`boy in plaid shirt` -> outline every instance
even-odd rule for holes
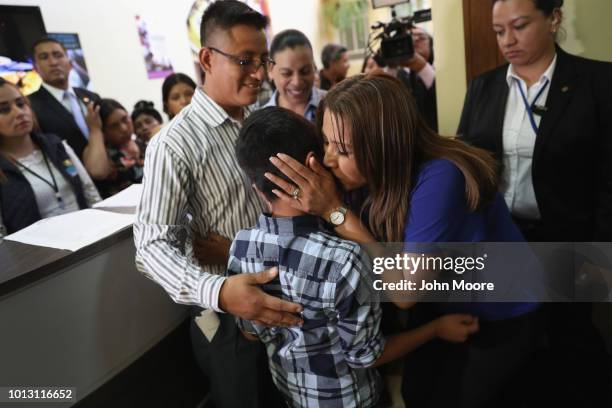
[[[465,316],[446,316],[415,330],[384,338],[379,329],[381,314],[380,304],[372,285],[372,274],[367,257],[357,244],[334,236],[320,218],[299,211],[282,203],[271,191],[277,187],[263,175],[267,172],[279,173],[268,159],[278,153],[285,153],[305,164],[310,155],[322,156],[322,143],[313,125],[297,114],[283,108],[271,107],[253,113],[245,122],[235,146],[238,162],[263,200],[267,203],[271,214],[261,214],[256,226],[251,229],[239,231],[231,247],[228,270],[230,274],[257,272],[275,266],[279,268],[279,279],[263,288],[269,293],[302,305],[304,325],[300,327],[266,327],[239,319],[238,324],[247,337],[261,340],[266,346],[274,382],[291,407],[377,407],[382,387],[381,379],[374,367],[399,357],[434,337],[456,339],[457,334],[474,331],[478,324]]]

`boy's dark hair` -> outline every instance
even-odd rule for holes
[[[322,140],[317,133],[314,125],[303,117],[289,110],[278,107],[267,107],[251,114],[244,124],[239,134],[235,149],[237,159],[240,166],[250,180],[269,200],[273,201],[277,198],[271,191],[280,188],[265,177],[264,173],[269,172],[290,181],[268,160],[280,152],[286,154],[304,164],[309,152],[313,152],[317,160],[321,161],[323,150]]]
[[[312,47],[310,42],[306,36],[300,31],[293,29],[287,29],[275,35],[271,43],[270,48],[270,58],[273,59],[275,54],[284,50],[288,48],[294,49],[295,47],[302,46],[309,48],[312,52]]]
[[[328,44],[324,46],[321,55],[321,59],[323,66],[325,69],[329,68],[332,63],[340,59],[343,53],[347,52],[347,48],[341,45],[335,44]]]
[[[34,42],[30,49],[32,62],[36,61],[35,60],[35,50],[38,45],[45,43],[54,43],[60,45],[66,55],[67,55],[67,51],[64,45],[59,41],[53,38],[49,37],[42,37]]]
[[[200,39],[202,47],[209,45],[208,42],[216,30],[228,30],[237,25],[241,24],[251,26],[257,29],[265,29],[269,21],[267,17],[259,13],[241,1],[233,0],[218,0],[211,4],[204,13],[201,21],[200,30]]]

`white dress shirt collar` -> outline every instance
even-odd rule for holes
[[[75,96],[77,96],[76,95],[72,87],[68,87],[67,91],[59,88],[57,88],[43,82],[41,86],[45,88],[58,102],[63,103],[64,98],[64,94],[67,92]]]
[[[547,80],[551,83],[557,60],[557,55],[555,52],[553,59],[548,67],[536,83],[542,83]],[[517,75],[512,64],[510,64],[507,71],[506,78],[509,87],[513,86],[513,80],[516,79],[522,82],[524,82],[522,78]]]

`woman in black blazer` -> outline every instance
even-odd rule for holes
[[[504,197],[516,223],[529,241],[551,242],[612,241],[612,64],[578,57],[564,52],[556,43],[556,35],[561,22],[563,0],[493,0],[493,25],[501,51],[510,64],[499,67],[474,79],[468,90],[457,134],[469,143],[491,151],[499,161]],[[602,340],[591,321],[591,303],[553,303],[545,306],[545,339],[548,345],[542,362],[531,371],[533,383],[546,395],[541,402],[551,403],[556,396],[560,403],[587,404],[610,386],[609,366]],[[571,290],[575,285],[573,265],[576,260],[570,254],[566,262],[556,261],[569,270],[554,269],[554,280],[564,281]]]
[[[612,241],[612,64],[578,57],[564,52],[554,41],[560,23],[562,0],[501,0],[495,2],[493,13],[494,26],[501,51],[510,63],[486,73],[473,80],[468,89],[458,132],[467,142],[492,151],[502,164],[502,178],[505,183],[506,202],[526,237],[529,241]],[[528,105],[534,105],[532,111],[537,132],[534,132],[518,84],[526,94],[525,85],[531,85],[528,94]],[[532,103],[545,81],[540,81],[554,60],[551,80],[538,100]],[[514,77],[509,78],[510,69]]]
[[[101,199],[84,167],[71,147],[54,135],[37,132],[37,121],[28,101],[12,83],[0,78],[0,237],[13,233],[41,219],[87,208]]]

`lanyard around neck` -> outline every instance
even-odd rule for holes
[[[535,121],[533,109],[537,101],[549,85],[549,79],[547,78],[544,84],[537,94],[532,103],[533,104],[529,104],[526,95],[521,86],[520,82],[517,78],[513,78],[520,92],[524,105],[529,117],[530,122],[536,136],[538,132],[538,127]]]
[[[49,164],[47,157],[43,149],[40,150],[42,154],[48,171],[51,177],[52,182],[50,182],[42,176],[21,163],[18,160],[14,159],[14,163],[19,167],[42,181],[50,187],[53,191],[57,201],[60,207],[63,208],[64,206],[63,200],[59,191],[59,188],[50,165]]]

